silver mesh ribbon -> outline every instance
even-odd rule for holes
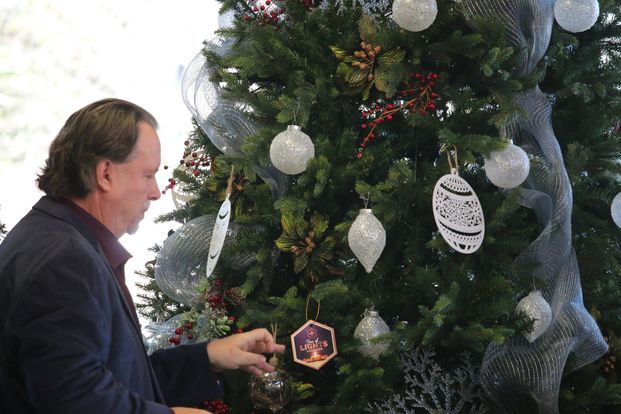
[[[223,57],[230,54],[233,40],[217,38],[205,43],[204,49],[194,57],[184,73],[181,88],[184,102],[198,124],[214,145],[225,155],[238,156],[244,155],[242,148],[246,138],[256,133],[259,127],[249,114],[254,110],[238,103],[232,102],[221,97],[222,86],[216,82],[211,81],[210,77],[214,74],[215,69],[208,64],[203,52],[211,52]],[[273,197],[277,199],[284,195],[287,181],[286,175],[279,171],[271,163],[265,166],[257,164],[254,165],[255,172],[270,186]]]
[[[508,123],[500,132],[527,152],[531,160],[531,169],[519,203],[533,209],[544,230],[515,260],[516,275],[527,275],[539,279],[538,287],[552,308],[552,323],[544,334],[531,344],[521,336],[514,336],[501,345],[492,344],[488,346],[481,367],[481,381],[487,393],[506,413],[533,412],[528,408],[536,405],[539,413],[558,413],[558,400],[561,378],[569,354],[574,352],[573,364],[567,370],[575,370],[601,357],[607,350],[607,346],[596,323],[584,307],[577,261],[572,246],[571,231],[572,191],[560,148],[552,128],[550,103],[539,87],[515,95],[515,99],[524,112]],[[531,73],[548,48],[552,29],[554,0],[463,0],[462,4],[467,19],[479,18],[500,20],[506,27],[509,41],[519,54],[516,74],[521,75]]]

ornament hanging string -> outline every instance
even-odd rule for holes
[[[456,146],[452,146],[453,149],[446,149],[448,163],[452,174],[459,175],[458,172],[459,163],[458,156],[457,148]]]
[[[297,125],[297,115],[299,111],[300,106],[300,102],[298,99],[296,108],[293,113],[293,124],[296,125]]]
[[[277,341],[277,323],[271,323],[271,330],[272,336],[275,342]],[[278,363],[278,359],[275,351],[268,362],[275,367]]]
[[[306,308],[305,314],[306,318],[306,320],[309,320],[308,316],[309,302],[311,297],[310,293],[307,297]],[[317,303],[317,312],[315,318],[312,320],[318,320],[318,318],[320,310],[320,301],[316,301]]]
[[[370,200],[370,191],[367,191],[367,193],[366,198],[364,195],[360,195],[360,199],[362,199],[364,203],[364,209],[368,209],[368,204]]]
[[[232,189],[235,175],[234,174],[235,168],[233,164],[231,167],[231,172],[227,182],[227,187],[226,192],[227,198],[229,197],[232,192]]]

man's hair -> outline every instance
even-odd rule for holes
[[[125,162],[132,152],[138,138],[138,126],[140,122],[146,122],[156,130],[158,122],[149,112],[139,106],[127,101],[110,98],[92,103],[77,111],[70,116],[50,146],[48,158],[36,181],[39,189],[54,198],[83,198],[93,189],[96,164],[105,159],[118,163]]]

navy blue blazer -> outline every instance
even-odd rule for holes
[[[204,343],[176,347],[155,352],[150,357],[146,354],[139,326],[136,322],[101,248],[87,228],[66,206],[46,196],[15,226],[0,245],[0,413],[13,414],[29,413],[150,414],[170,414],[169,406],[198,406],[203,400],[222,397],[222,389],[210,365]]]

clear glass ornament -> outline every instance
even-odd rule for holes
[[[570,32],[577,33],[589,30],[595,23],[599,15],[599,4],[597,0],[556,0],[554,7],[554,15],[557,22],[562,28]]]
[[[456,174],[447,174],[440,178],[435,186],[432,199],[434,219],[442,236],[449,245],[459,252],[466,254],[474,253],[481,245],[484,237],[485,229],[485,222],[482,207],[475,192],[467,182]]]
[[[373,214],[371,209],[361,209],[359,214],[353,223],[348,233],[348,241],[349,247],[364,267],[367,273],[371,272],[375,264],[379,258],[386,244],[386,233],[381,223]]]
[[[385,321],[380,317],[378,311],[366,309],[363,318],[357,325],[354,332],[354,337],[362,342],[358,349],[364,355],[376,359],[387,351],[389,347],[389,341],[373,341],[377,338],[390,332],[389,328]]]
[[[536,290],[529,293],[529,295],[521,300],[516,307],[516,311],[523,312],[530,318],[534,320],[534,322],[531,330],[523,333],[524,337],[531,343],[535,341],[539,337],[547,330],[550,325],[552,318],[552,312],[549,304],[543,297],[540,291]]]
[[[293,125],[289,125],[286,130],[278,134],[272,141],[270,147],[270,159],[274,166],[279,170],[287,174],[292,175],[298,174],[305,171],[308,161],[315,156],[315,150],[314,145],[309,136],[303,132],[299,126]]]
[[[614,198],[611,204],[611,215],[614,222],[617,226],[621,228],[621,192],[614,197]]]
[[[293,396],[293,382],[290,376],[282,369],[277,368],[271,372],[266,372],[259,376],[252,376],[250,382],[250,398],[256,408],[261,409],[268,409],[275,413],[276,412],[283,409],[291,400]]]
[[[488,178],[493,184],[500,188],[509,189],[519,186],[528,176],[530,169],[530,162],[527,154],[523,149],[510,143],[506,147],[499,151],[493,151],[485,162],[485,171]]]
[[[416,32],[422,31],[428,28],[435,21],[438,10],[436,0],[395,0],[392,5],[392,16],[396,23],[402,28],[409,31]]]

